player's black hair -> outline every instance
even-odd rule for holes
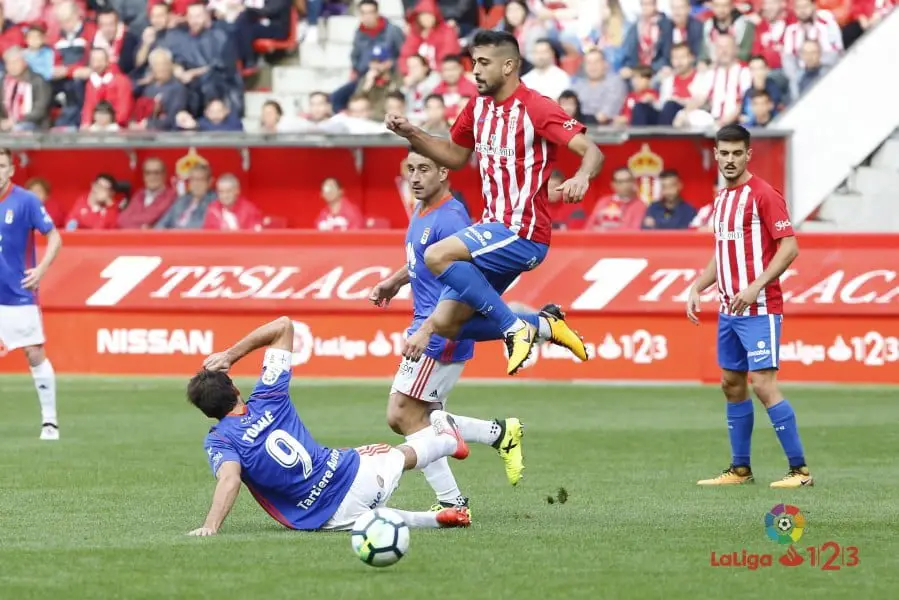
[[[469,47],[470,49],[487,46],[493,46],[499,48],[505,48],[512,52],[517,59],[521,59],[519,44],[515,36],[509,32],[497,30],[488,30],[480,29],[473,37]]]
[[[737,124],[732,124],[721,127],[718,131],[715,139],[716,145],[721,142],[743,142],[747,148],[750,146],[751,140],[751,133],[744,127]]]
[[[664,169],[659,175],[659,179],[674,178],[680,178],[678,171],[674,169]]]
[[[204,369],[199,371],[192,377],[187,386],[187,399],[209,418],[222,419],[237,406],[238,392],[232,380],[224,371],[209,371]]]

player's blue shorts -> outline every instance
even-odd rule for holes
[[[533,269],[543,262],[548,252],[548,245],[521,238],[501,223],[492,222],[475,224],[453,235],[465,243],[472,256],[472,263],[481,270],[492,287],[501,294],[509,287],[520,274]],[[441,299],[462,300],[453,289],[445,288],[441,295]]]
[[[779,368],[779,350],[781,335],[782,315],[739,316],[719,314],[717,351],[719,366],[723,369],[742,372]]]

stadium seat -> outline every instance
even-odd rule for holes
[[[288,66],[277,66],[273,68],[272,73],[273,90],[278,94],[283,94],[287,95],[308,93],[319,89],[321,83],[322,75],[319,69],[303,66]]]
[[[282,93],[275,93],[255,91],[247,91],[244,96],[245,114],[247,118],[258,118],[262,111],[262,108],[266,101],[272,100],[276,101],[282,108],[285,115],[295,115],[301,112],[301,108],[299,98],[294,95]]]
[[[339,68],[347,68],[352,66],[351,61],[352,45],[339,43],[328,41],[325,48],[326,66],[328,69]]]
[[[383,0],[379,3],[380,13],[382,16],[389,20],[398,19],[404,19],[404,8],[402,0]]]
[[[297,48],[298,13],[296,9],[291,8],[291,20],[288,38],[284,40],[268,39],[264,38],[258,39],[253,42],[253,48],[255,52],[262,55],[271,54],[279,51],[286,52],[290,52]]]
[[[355,16],[334,16],[327,19],[327,35],[326,39],[330,43],[348,44],[351,46],[359,26],[359,20]]]
[[[320,68],[326,68],[328,65],[328,58],[322,45],[316,42],[312,42],[307,40],[300,44],[300,63],[303,67]]]

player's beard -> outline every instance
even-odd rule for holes
[[[486,82],[483,82],[484,85],[483,92],[479,86],[479,93],[483,96],[495,96],[502,86],[502,81],[491,85]]]

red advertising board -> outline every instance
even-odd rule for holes
[[[375,309],[366,300],[372,285],[403,264],[402,234],[387,232],[336,235],[312,232],[180,235],[149,233],[77,233],[66,236],[66,248],[40,288],[50,352],[58,371],[85,373],[189,374],[197,368],[204,354],[227,346],[264,320],[285,313],[296,322],[296,374],[318,377],[388,377],[395,371],[411,305],[406,292],[386,309]],[[683,232],[667,234],[557,235],[546,263],[521,278],[508,293],[508,299],[536,307],[551,300],[566,305],[572,322],[582,334],[594,359],[583,365],[552,346],[541,347],[538,362],[521,377],[560,380],[715,381],[718,377],[715,355],[715,293],[706,294],[701,327],[693,327],[684,316],[686,290],[711,253],[709,234]],[[899,257],[894,236],[806,235],[800,238],[801,256],[782,279],[786,295],[782,358],[784,380],[899,383]],[[466,371],[467,377],[503,377],[503,357],[500,343],[481,344]],[[20,357],[0,359],[0,372],[25,370]],[[239,374],[254,374],[256,364],[240,366]]]

